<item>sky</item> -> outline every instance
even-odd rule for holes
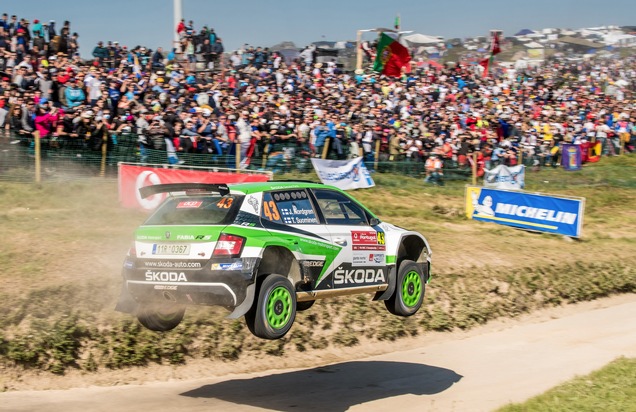
[[[493,29],[503,30],[504,36],[512,35],[522,29],[561,28],[577,28],[607,25],[636,25],[636,0],[630,0],[438,0],[322,0],[318,2],[302,0],[182,0],[183,18],[193,20],[196,31],[204,25],[212,27],[223,40],[226,51],[236,50],[244,44],[266,47],[285,41],[293,41],[297,47],[303,47],[314,41],[332,41],[355,40],[357,30],[381,27],[392,28],[396,14],[401,15],[401,29],[447,38],[485,36]],[[43,21],[55,20],[58,31],[65,19],[71,21],[71,31],[79,34],[80,52],[83,58],[90,58],[92,50],[98,41],[117,41],[129,47],[141,45],[154,49],[171,47],[175,27],[173,23],[173,0],[23,0],[0,2],[0,11],[32,21],[36,19]],[[371,40],[374,34],[366,33],[364,38]]]

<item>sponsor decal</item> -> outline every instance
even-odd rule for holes
[[[368,259],[369,263],[375,263],[377,264],[384,263],[385,259],[385,255],[376,253],[376,254],[370,253]]]
[[[135,238],[138,240],[160,240],[163,238],[160,236],[155,236],[143,235],[139,235]]]
[[[209,240],[211,239],[211,235],[177,235],[177,240]]]
[[[370,266],[383,265],[385,262],[385,253],[375,253],[367,251],[359,251],[354,253],[352,259],[352,266]]]
[[[314,260],[304,260],[303,262],[302,260],[302,265],[306,267],[323,267],[324,263],[324,261]]]
[[[178,289],[178,286],[174,285],[154,285],[154,289],[157,290],[172,290],[174,291]]]
[[[158,272],[150,270],[145,271],[145,280],[153,282],[187,282],[187,279],[185,273],[181,272],[180,273],[176,272]]]
[[[171,235],[172,234],[168,231],[166,232],[165,233],[165,237],[166,239],[170,239]]]
[[[242,270],[243,268],[243,263],[241,262],[235,262],[231,263],[213,263],[211,266],[211,270],[215,270],[230,271]]]
[[[360,285],[382,283],[386,283],[386,277],[384,268],[347,268],[343,265],[338,267],[334,272],[334,285]]]
[[[176,207],[177,209],[182,208],[198,208],[204,203],[201,201],[182,201],[178,203]]]
[[[167,269],[176,268],[201,268],[202,264],[199,262],[172,261],[160,261],[149,260],[142,262],[146,267],[150,267]]]
[[[132,261],[130,261],[126,260],[124,263],[124,268],[130,269],[134,267],[134,265]]]
[[[381,251],[385,250],[385,240],[383,232],[369,231],[352,231],[352,250],[374,250]]]

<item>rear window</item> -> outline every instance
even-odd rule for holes
[[[206,195],[204,196],[182,196],[169,198],[157,209],[155,213],[148,218],[144,225],[215,225],[228,224],[232,223],[240,207],[244,196],[228,195],[224,196],[216,195]]]

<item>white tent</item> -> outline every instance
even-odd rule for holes
[[[407,35],[400,37],[400,42],[407,45],[407,46],[412,47],[423,45],[429,45],[441,43],[444,41],[437,37],[416,33]]]
[[[538,49],[543,48],[545,47],[541,44],[536,42],[530,42],[525,44],[524,45],[524,46],[532,49]]]

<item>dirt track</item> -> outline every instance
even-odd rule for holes
[[[23,391],[0,394],[0,411],[128,411],[151,410],[155,411],[262,410],[297,411],[313,410],[328,411],[363,410],[370,411],[488,411],[512,401],[522,401],[576,375],[585,374],[622,355],[636,357],[636,295],[631,294],[540,312],[519,320],[496,322],[469,332],[420,337],[407,343],[412,349],[371,357],[345,361],[318,367],[138,385],[84,388],[67,390]]]

